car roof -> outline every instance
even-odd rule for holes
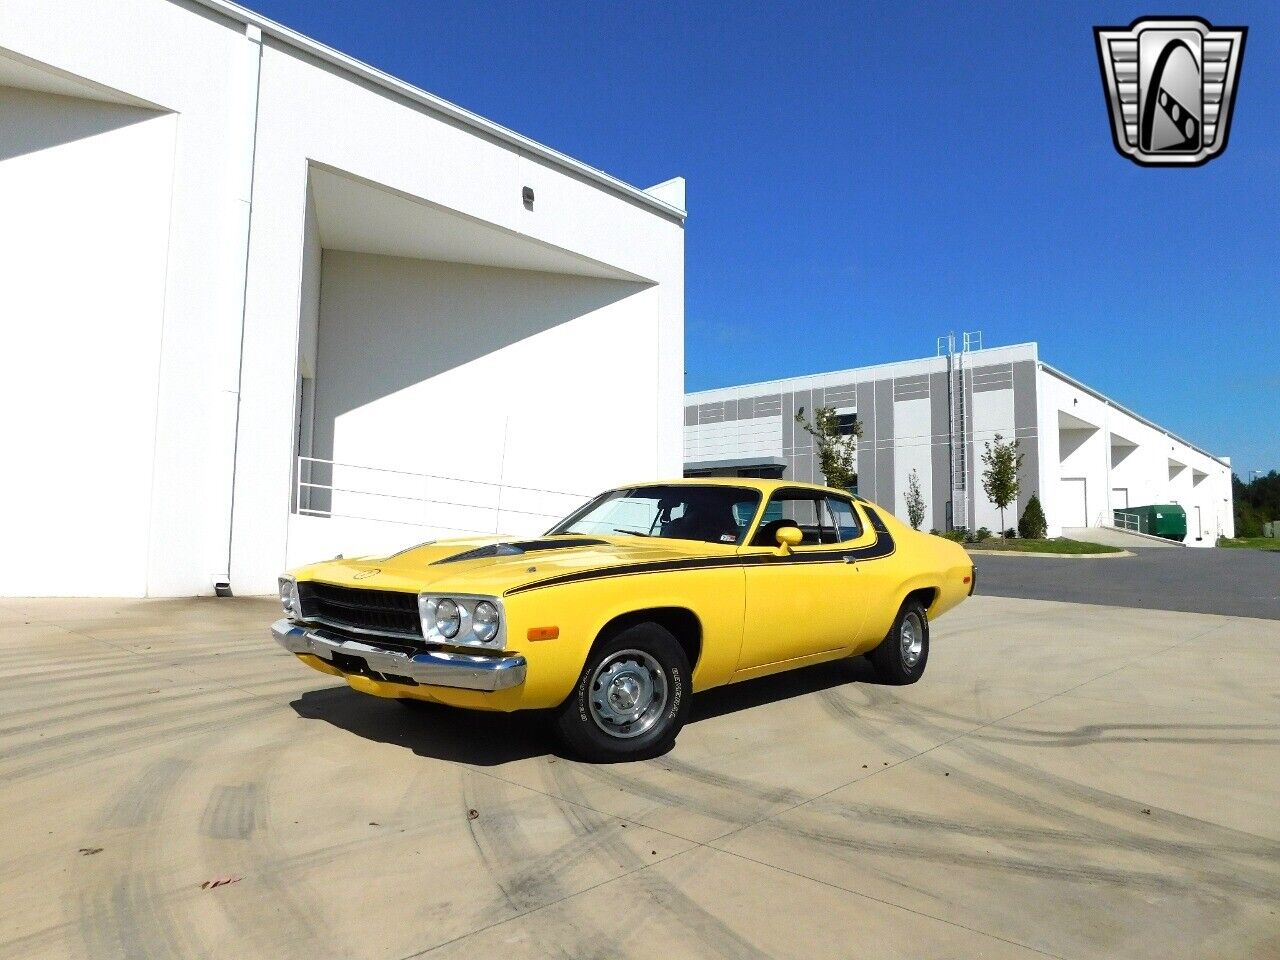
[[[693,477],[675,479],[643,481],[629,484],[623,484],[613,489],[626,489],[632,487],[659,486],[715,486],[745,488],[758,490],[767,495],[778,489],[805,489],[828,494],[832,493],[847,496],[861,500],[858,496],[842,489],[816,484],[784,479],[771,479],[740,477]]]

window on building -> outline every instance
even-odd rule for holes
[[[836,418],[839,429],[839,433],[844,436],[854,435],[858,421],[857,413],[845,413],[843,414],[838,414]]]

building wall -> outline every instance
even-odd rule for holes
[[[808,415],[819,405],[858,415],[864,429],[857,453],[858,493],[907,519],[906,495],[912,470],[916,471],[927,508],[923,528],[946,529],[951,496],[950,407],[946,357],[931,358],[689,394],[685,410],[685,455],[687,463],[751,457],[783,457],[787,463],[785,477],[808,482],[824,482],[810,436],[794,422],[795,412],[803,407]],[[971,420],[963,470],[968,482],[965,494],[971,525],[999,529],[999,515],[980,492],[978,459],[986,442],[998,435],[1018,438],[1026,455],[1022,506],[1037,486],[1038,466],[1034,344],[971,352],[963,358],[961,383]],[[1015,525],[1018,514],[1010,507],[1005,524]]]
[[[145,588],[165,284],[167,235],[172,188],[176,116],[128,105],[0,87],[0,310],[6,337],[0,360],[0,445],[6,452],[6,468],[0,471],[0,526],[7,547],[0,554],[0,584],[11,593],[81,595],[140,594]]]
[[[15,252],[31,283],[7,295],[33,329],[53,316],[86,318],[61,326],[71,337],[34,339],[27,366],[43,375],[21,398],[33,415],[30,435],[56,435],[73,409],[97,428],[80,442],[81,459],[98,461],[93,498],[67,496],[67,454],[51,450],[50,483],[24,482],[9,500],[30,517],[55,518],[73,503],[102,500],[78,512],[77,538],[115,547],[109,573],[93,564],[79,577],[32,562],[57,524],[6,525],[7,547],[37,572],[0,584],[2,591],[176,595],[209,593],[214,578],[228,575],[237,593],[270,592],[286,558],[298,428],[311,346],[307,336],[318,324],[316,254],[327,242],[308,214],[310,172],[320,164],[544,250],[584,259],[648,284],[644,324],[616,332],[651,378],[644,395],[614,409],[613,432],[637,435],[634,464],[644,476],[679,471],[683,354],[683,217],[489,132],[297,47],[282,31],[260,30],[215,0],[61,0],[9,0],[0,35],[0,85],[71,91],[88,102],[127,105],[147,112],[147,119],[2,161],[12,191],[67,204],[56,214],[68,251]],[[102,358],[118,363],[130,399],[113,399]],[[574,478],[547,460],[545,486],[569,486]],[[120,339],[104,344],[88,319],[95,312]],[[19,213],[26,233],[42,216],[33,209]],[[139,207],[115,210],[113,196],[136,198]],[[520,201],[524,185],[537,191],[533,210]],[[56,294],[38,305],[35,279]],[[72,168],[99,189],[81,192]],[[98,253],[81,253],[77,233]],[[86,375],[56,378],[58,369]]]
[[[1034,343],[964,353],[960,381],[969,420],[963,462],[957,465],[965,480],[966,526],[994,530],[1015,527],[1031,496],[1039,494],[1053,537],[1066,529],[1099,525],[1118,507],[1174,502],[1188,510],[1188,545],[1212,546],[1219,535],[1233,535],[1230,464],[1203,452],[1039,362]],[[946,529],[951,480],[949,375],[945,358],[928,359],[689,394],[685,411],[687,461],[782,456],[788,464],[784,477],[823,483],[809,438],[790,422],[795,409],[826,405],[858,414],[865,430],[858,448],[859,493],[906,519],[908,479],[914,469],[926,501],[925,528]],[[982,453],[997,436],[1017,439],[1022,459],[1018,500],[1001,515],[982,490]],[[773,430],[754,426],[776,422],[781,410],[781,443]]]
[[[617,430],[618,411],[614,403],[583,403],[583,397],[653,397],[658,373],[657,354],[634,354],[618,341],[620,329],[639,342],[651,342],[659,311],[656,290],[640,283],[328,250],[323,257],[311,455],[335,462],[332,497],[313,498],[311,506],[346,518],[372,518],[367,525],[344,523],[342,541],[349,552],[367,552],[404,542],[405,531],[387,527],[391,519],[417,527],[421,538],[481,532],[537,534],[597,490],[653,473],[658,421],[656,404],[646,402],[627,412],[628,430]],[[317,522],[303,522],[290,545],[290,565],[318,558],[328,543],[315,541]],[[507,489],[500,516],[495,482],[523,488],[549,488],[579,497]],[[385,471],[449,477],[482,485],[390,475]],[[401,499],[416,494],[441,503]],[[314,473],[328,483],[327,468]]]
[[[1042,498],[1051,536],[1079,526],[1096,526],[1118,508],[1176,502],[1188,512],[1188,546],[1213,546],[1218,536],[1233,536],[1234,526],[1230,465],[1147,423],[1081,385],[1073,384],[1051,369],[1042,367],[1038,372],[1040,413]]]

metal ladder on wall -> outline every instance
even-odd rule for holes
[[[969,415],[964,380],[965,367],[964,358],[969,351],[982,349],[982,332],[963,332],[958,351],[956,334],[952,333],[937,339],[938,356],[945,352],[947,359],[948,385],[951,511],[952,529],[969,527],[968,502]]]

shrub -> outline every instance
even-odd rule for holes
[[[1013,528],[1008,528],[1003,532],[1002,536],[1006,539],[1013,539],[1017,538],[1017,531]]]
[[[961,543],[965,542],[969,539],[968,529],[962,527],[941,533],[941,536],[954,542]]]
[[[977,543],[982,543],[988,540],[992,537],[992,531],[988,528],[982,527],[976,532],[975,539]]]
[[[1021,537],[1029,539],[1043,539],[1047,534],[1047,522],[1040,502],[1037,495],[1033,493],[1018,523],[1018,533]]]

